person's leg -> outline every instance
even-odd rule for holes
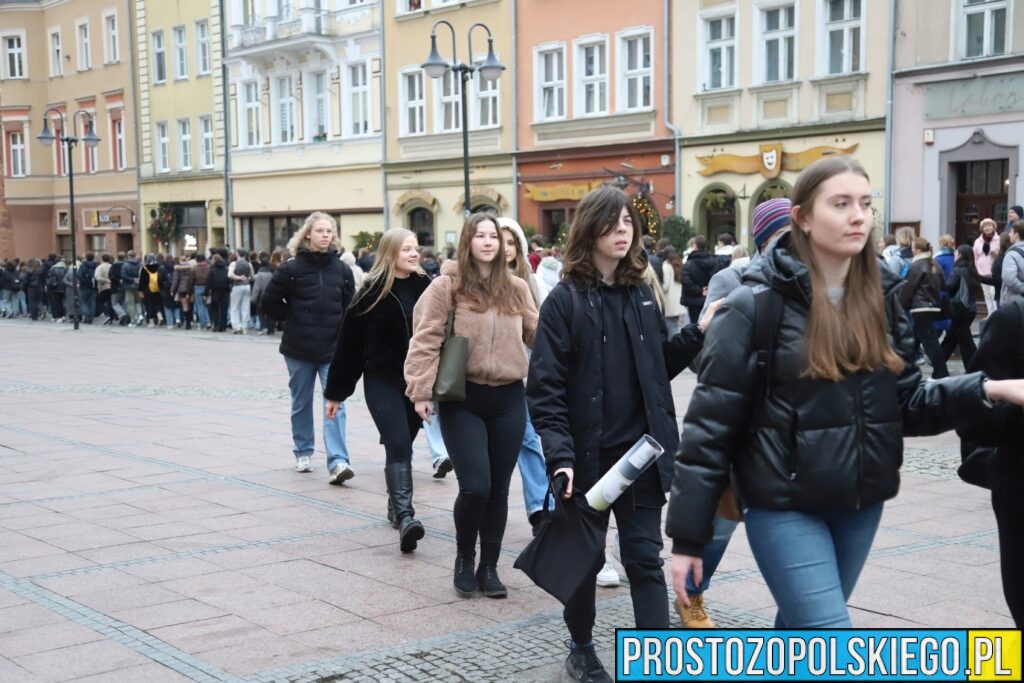
[[[694,585],[692,574],[687,576],[686,587],[688,595],[701,595],[708,589],[710,582],[722,558],[734,532],[738,525],[738,522],[716,515],[714,519],[714,529],[712,539],[705,547],[702,557],[703,570],[702,581],[699,587]]]
[[[636,627],[643,629],[664,629],[669,627],[669,609],[667,589],[661,556],[663,545],[661,529],[661,510],[665,503],[665,496],[657,468],[650,466],[612,506],[617,525],[621,560],[630,583],[630,590]]]
[[[241,307],[242,299],[240,286],[235,286],[231,288],[229,298],[229,306],[231,326],[235,334],[240,333],[242,329],[241,312]]]
[[[986,305],[986,309],[987,313],[986,317],[991,315],[997,308],[995,297],[995,288],[991,285],[983,284],[981,285]]]
[[[960,350],[960,354],[965,368],[969,368],[977,350],[977,346],[974,340],[973,333],[971,326],[975,316],[970,313],[961,319],[961,323],[958,332],[959,336],[958,343]]]
[[[346,413],[344,401],[339,406],[336,418],[328,421],[324,412],[323,424],[324,443],[327,454],[327,463],[328,471],[333,470],[339,464],[349,464],[349,453],[347,449],[345,436],[346,424]],[[326,386],[330,363],[318,365],[317,369],[319,376],[321,392]]]
[[[95,316],[96,300],[96,290],[90,289],[84,289],[80,291],[82,303],[82,309],[83,321],[87,324],[91,324]]]
[[[467,401],[443,401],[439,404],[443,438],[453,464],[459,487],[453,510],[456,529],[457,547],[460,555],[469,558],[475,557],[476,544],[481,522],[491,487],[489,463],[487,457],[487,429],[484,420],[478,416],[475,403],[468,399],[476,397],[471,385],[467,383]]]
[[[313,413],[313,399],[317,370],[317,364],[299,360],[286,356],[284,357],[289,374],[289,386],[291,398],[291,427],[293,442],[293,452],[296,458],[313,456],[315,440]]]
[[[163,307],[165,324],[168,329],[173,329],[175,322],[175,313],[173,308],[165,305]]]
[[[206,287],[202,285],[198,285],[194,287],[194,305],[197,318],[197,323],[201,329],[205,329],[209,323],[209,316],[206,304],[204,299],[206,291]]]
[[[244,331],[250,327],[251,317],[251,285],[244,285],[235,288],[240,290],[238,308],[242,330]]]
[[[932,378],[940,379],[948,376],[948,372],[943,354],[938,342],[937,333],[933,324],[934,320],[933,316],[915,315],[914,324],[915,335],[919,340],[932,366]]]
[[[864,509],[829,513],[823,516],[829,526],[835,551],[844,600],[848,601],[852,594],[869,553],[882,516],[883,504],[879,503]]]
[[[1004,596],[1017,629],[1024,628],[1024,534],[1020,533],[1024,525],[1024,468],[1017,467],[1015,471],[1000,471],[1000,476],[993,477],[992,504],[997,523],[1000,552],[1000,564]],[[1014,468],[1001,468],[1007,470]]]
[[[696,307],[687,307],[687,311],[689,320],[692,323],[699,322],[699,317],[703,306],[698,306]]]
[[[548,490],[548,481],[546,463],[543,456],[540,439],[527,413],[524,434],[518,458],[518,465],[522,481],[524,501],[528,518],[543,510],[544,500]]]
[[[596,617],[595,601],[596,597],[596,577],[604,561],[603,553],[596,561],[587,577],[566,604],[563,610],[563,619],[568,629],[573,644],[580,647],[593,646],[593,628]],[[607,515],[603,516],[607,523]]]
[[[435,401],[433,404],[434,413],[429,424],[425,420],[422,424],[427,443],[432,465],[436,472],[440,462],[448,460],[450,465],[449,455],[442,435],[440,419],[439,403]],[[444,476],[438,477],[435,473],[435,478],[441,478]]]

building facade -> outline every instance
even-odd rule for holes
[[[115,252],[139,246],[133,107],[134,85],[127,4],[108,0],[78,0],[55,2],[25,0],[0,3],[0,140],[3,146],[5,200],[10,224],[8,254],[26,258],[58,252],[71,256],[68,167],[74,172],[78,251]],[[86,113],[93,117],[96,135],[102,140],[95,148],[79,143],[68,159],[59,141],[47,147],[37,141],[48,108],[62,112],[67,130],[62,130],[59,115],[49,114],[49,129],[56,135],[86,135]]]
[[[324,211],[336,217],[345,245],[351,246],[359,232],[380,232],[384,226],[382,169],[382,111],[383,63],[380,0],[226,0],[229,46],[226,61],[228,76],[228,114],[231,133],[231,202],[233,221],[231,244],[258,250],[282,247],[311,211]]]
[[[701,0],[673,3],[673,122],[680,130],[680,214],[692,219],[696,231],[714,239],[720,232],[732,232],[741,243],[750,243],[750,220],[755,205],[767,199],[788,194],[799,171],[821,156],[848,154],[860,161],[870,174],[880,225],[885,183],[885,120],[890,48],[889,9],[886,0]]]
[[[471,210],[488,209],[504,216],[514,212],[516,203],[513,163],[515,117],[514,94],[515,53],[514,4],[511,0],[383,0],[386,78],[386,152],[385,173],[387,226],[406,227],[417,234],[420,244],[442,248],[456,243],[467,205]],[[471,43],[466,39],[471,26],[480,21],[493,31],[495,56],[508,68],[496,82],[487,82],[475,71],[467,89],[471,197],[466,201],[464,187],[460,77],[451,70],[438,80],[428,77],[420,67],[430,53],[432,25],[443,18],[454,26],[454,37],[443,24],[436,30],[439,54],[450,62],[454,45],[459,62],[481,63],[487,55],[487,32],[475,28]]]
[[[673,136],[666,124],[669,85],[667,24],[672,3],[668,1],[636,3],[627,13],[613,3],[592,3],[584,13],[574,3],[553,3],[542,0],[521,0],[517,3],[518,219],[550,240],[571,221],[577,202],[591,189],[613,183],[633,195],[643,194],[658,213],[673,212],[676,161]]]
[[[934,242],[940,234],[952,234],[960,244],[979,234],[979,222],[985,218],[994,218],[1001,228],[1006,221],[1007,207],[1024,202],[1024,178],[1020,177],[1024,159],[1024,2],[1017,0],[898,0],[896,26],[900,39],[895,50],[893,144],[893,225],[909,225]]]
[[[225,244],[226,215],[224,175],[226,162],[221,51],[220,1],[216,0],[182,0],[174,3],[134,0],[136,61],[138,65],[138,135],[140,150],[139,194],[142,211],[142,244],[145,251],[167,251],[175,255]]]

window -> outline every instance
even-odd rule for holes
[[[56,29],[51,31],[49,35],[50,57],[50,77],[63,76],[63,58],[60,29]]]
[[[565,47],[552,48],[538,51],[537,56],[535,81],[537,85],[537,110],[536,115],[538,120],[550,120],[561,119],[566,116],[565,74]]]
[[[97,147],[82,144],[83,158],[83,163],[86,174],[93,174],[97,172],[98,168],[98,164]]]
[[[166,122],[158,122],[156,125],[156,147],[155,152],[157,172],[162,173],[170,171],[169,160],[169,149],[168,126]]]
[[[606,41],[578,46],[578,58],[579,66],[576,70],[578,84],[575,108],[577,115],[599,115],[608,113],[607,51]]]
[[[8,79],[21,79],[25,78],[25,62],[24,39],[22,35],[8,35],[3,38],[3,68],[2,77]]]
[[[154,31],[152,35],[153,55],[153,83],[164,83],[166,80],[166,57],[163,31]]]
[[[242,14],[243,24],[247,26],[254,25],[258,19],[258,15],[256,11],[256,0],[242,0]]]
[[[399,0],[399,13],[417,11],[422,9],[422,0]]]
[[[439,128],[438,132],[451,132],[461,130],[461,79],[459,74],[449,69],[441,79],[440,88],[435,85],[435,92],[439,92],[439,114],[436,118],[435,128]]]
[[[475,91],[474,96],[475,125],[481,128],[495,127],[499,125],[499,85],[500,79],[493,81],[489,81],[483,78],[478,70],[474,76]]]
[[[174,75],[176,80],[184,79],[188,79],[187,50],[187,37],[185,27],[176,27],[172,29],[173,41],[173,47]]]
[[[78,58],[78,70],[87,70],[91,69],[91,54],[89,26],[87,21],[81,21],[76,24],[76,30]]]
[[[277,0],[278,16],[279,20],[284,21],[291,19],[292,13],[292,6],[290,0]]]
[[[109,64],[119,62],[119,46],[117,17],[116,13],[112,13],[104,15],[104,41],[105,63]]]
[[[10,162],[8,171],[9,177],[25,177],[27,174],[26,167],[25,144],[24,132],[12,132],[8,134],[8,145]]]
[[[425,108],[424,85],[424,73],[420,70],[410,71],[401,74],[401,98],[403,103],[402,108],[403,112],[401,120],[402,135],[417,135],[425,133]]]
[[[736,19],[734,15],[705,19],[705,31],[707,70],[705,75],[704,90],[708,90],[734,87],[735,81],[735,54],[736,50],[735,29]]]
[[[764,66],[763,81],[767,83],[772,82],[793,80],[795,64],[795,6],[790,5],[762,10],[763,52]]]
[[[278,137],[278,143],[291,143],[295,141],[295,119],[296,105],[294,91],[294,80],[290,75],[276,78],[277,93]]]
[[[62,128],[59,119],[51,119],[50,124],[57,142],[53,145],[55,174],[58,176],[67,176],[67,170],[65,152],[65,145],[59,143],[62,135]]]
[[[964,57],[969,58],[1002,55],[1006,52],[1007,14],[1006,0],[964,0]]]
[[[626,36],[621,43],[622,52],[618,60],[624,90],[620,92],[618,100],[622,109],[626,111],[649,109],[652,105],[652,34],[647,32],[640,35]]]
[[[214,130],[212,116],[199,116],[202,137],[201,144],[201,168],[206,169],[213,168],[215,163]]]
[[[858,72],[862,69],[861,56],[861,0],[826,0],[826,23],[827,75]]]
[[[310,91],[307,109],[308,117],[306,130],[309,137],[312,141],[323,141],[327,139],[329,124],[329,107],[328,78],[326,72],[317,72],[309,74]]]
[[[246,146],[252,147],[262,144],[261,125],[261,104],[259,94],[259,88],[257,82],[249,82],[244,84],[244,98],[246,133]]]
[[[351,126],[348,134],[354,136],[366,135],[370,133],[369,86],[367,78],[367,66],[365,62],[348,66],[349,80],[349,88],[350,116]]]
[[[123,118],[117,118],[112,120],[113,157],[115,170],[124,170],[126,166],[126,153],[124,129],[124,123]]]
[[[179,119],[177,123],[178,140],[179,142],[178,156],[179,170],[191,170],[192,166],[192,145],[191,124],[189,119]]]
[[[209,74],[211,70],[210,59],[210,46],[209,25],[207,20],[195,22],[195,31],[197,55],[197,75],[203,75]]]

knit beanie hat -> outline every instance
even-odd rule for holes
[[[754,243],[758,250],[779,230],[789,226],[791,222],[791,213],[792,205],[790,199],[782,197],[766,201],[756,206],[754,210],[752,224],[752,232]]]
[[[1024,219],[1024,209],[1019,205],[1010,206],[1010,210],[1014,211],[1017,215],[1019,220]]]

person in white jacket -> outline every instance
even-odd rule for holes
[[[683,316],[686,312],[684,307],[680,304],[681,299],[682,287],[680,279],[683,265],[683,261],[674,246],[666,246],[663,253],[662,273],[663,271],[662,286],[665,303],[664,313],[669,339],[678,334],[683,324]]]
[[[355,282],[355,290],[358,292],[366,276],[365,272],[356,264],[356,260],[352,253],[348,251],[341,255],[341,261],[348,265],[353,274]]]

